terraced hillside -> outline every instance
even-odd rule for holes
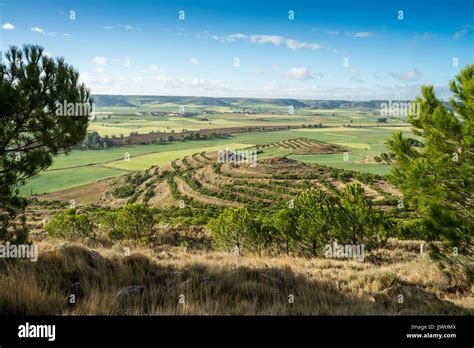
[[[262,150],[276,149],[281,150],[287,150],[288,154],[300,155],[321,154],[330,154],[339,153],[345,151],[344,147],[334,144],[327,143],[319,141],[313,139],[301,138],[295,139],[290,139],[277,142],[266,145],[257,146],[257,149]]]
[[[311,187],[316,187],[329,193],[336,193],[350,183],[360,183],[368,195],[378,205],[386,206],[395,204],[399,194],[383,177],[304,163],[284,157],[275,157],[259,158],[255,167],[248,164],[219,163],[217,151],[197,153],[169,163],[140,172],[124,176],[115,180],[99,200],[99,204],[106,206],[117,207],[136,202],[145,203],[157,208],[180,207],[189,207],[193,209],[205,209],[211,206],[220,207],[236,207],[245,205],[251,209],[272,209],[288,204],[298,193]],[[318,147],[321,151],[339,150],[331,145],[317,142],[296,139],[290,142],[282,142],[282,146],[299,145],[296,151],[309,151]],[[276,147],[281,145],[271,144]]]

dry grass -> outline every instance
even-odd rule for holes
[[[472,285],[460,280],[454,287],[427,256],[417,253],[416,242],[392,242],[388,247],[367,258],[365,262],[299,258],[287,256],[269,257],[246,256],[238,258],[224,253],[201,251],[187,252],[178,247],[144,248],[131,246],[131,255],[124,256],[124,245],[111,245],[107,248],[95,246],[95,251],[84,245],[45,241],[39,243],[40,256],[37,262],[26,260],[0,261],[0,313],[10,315],[17,314],[40,315],[206,315],[357,315],[376,314],[380,315],[415,314],[464,315],[473,313]],[[141,290],[126,296],[116,295],[120,289],[129,286],[143,286]],[[76,305],[68,304],[70,294],[76,295]],[[289,295],[294,295],[294,304],[289,303]],[[403,304],[398,302],[400,293],[404,298]],[[180,295],[184,295],[184,301],[180,302]]]

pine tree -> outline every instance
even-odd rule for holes
[[[393,168],[391,178],[394,184],[403,192],[405,201],[409,204],[422,216],[426,229],[427,239],[435,239],[443,241],[443,248],[432,244],[433,256],[445,265],[451,265],[464,270],[472,278],[473,274],[472,261],[474,222],[474,210],[473,206],[474,196],[474,155],[473,151],[474,139],[474,63],[465,67],[449,85],[454,97],[449,101],[452,111],[441,101],[437,99],[432,86],[422,86],[421,95],[416,101],[420,106],[418,115],[410,115],[409,120],[413,127],[413,132],[419,137],[424,147],[416,147],[400,132],[393,135],[388,143],[390,148],[395,154],[396,163]]]
[[[297,226],[298,240],[302,242],[311,252],[315,257],[324,247],[324,245],[330,241],[333,221],[333,207],[332,198],[320,190],[311,190],[302,193],[295,199],[294,206],[294,212],[297,217]]]
[[[0,235],[0,241],[24,242],[28,237],[24,215],[18,213],[26,207],[27,201],[18,195],[19,187],[32,177],[52,164],[52,157],[61,152],[68,152],[85,137],[89,119],[88,114],[71,117],[71,110],[62,110],[63,114],[57,112],[64,104],[88,106],[91,111],[93,100],[88,89],[79,82],[79,73],[66,63],[62,58],[54,59],[44,55],[42,47],[27,45],[20,49],[14,46],[7,50],[5,63],[0,63]]]

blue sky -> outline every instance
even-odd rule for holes
[[[447,84],[464,65],[474,62],[474,0],[427,1],[423,0],[305,1],[220,0],[154,1],[67,0],[48,1],[0,0],[0,47],[4,52],[10,45],[39,44],[52,56],[61,56],[81,72],[81,78],[94,93],[165,95],[183,95],[320,99],[352,99],[357,100],[414,98],[422,84],[434,85],[442,98],[449,96]],[[179,18],[180,10],[184,11],[184,21]],[[289,19],[289,11],[293,11],[294,19]]]

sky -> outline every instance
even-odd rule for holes
[[[465,65],[474,63],[474,0],[314,0],[310,1],[248,0],[134,0],[126,1],[114,0],[0,0],[0,48],[4,53],[10,45],[39,44],[52,57],[63,57],[80,72],[82,81],[96,94],[165,95],[191,95],[195,96],[365,100],[378,99],[410,99],[418,95],[420,85],[433,85],[441,98],[450,97],[448,83]]]

